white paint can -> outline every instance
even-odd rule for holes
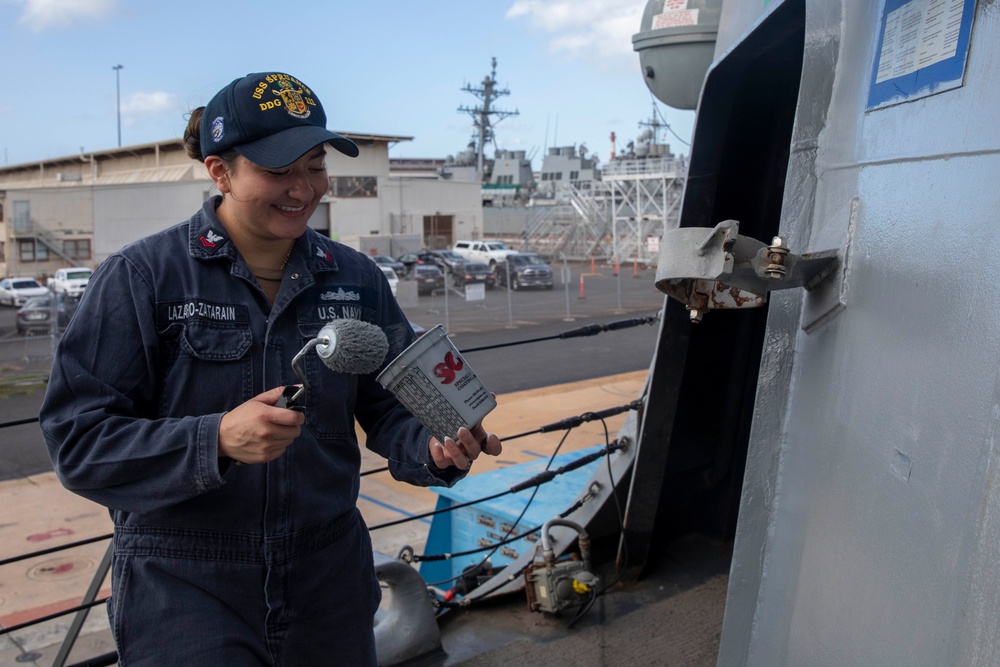
[[[496,401],[454,345],[441,325],[436,325],[420,337],[387,365],[377,378],[378,382],[387,389],[442,443],[446,436],[454,439],[460,427],[470,428],[482,421],[484,417],[496,407]]]

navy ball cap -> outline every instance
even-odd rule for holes
[[[232,149],[256,164],[271,169],[286,167],[317,145],[328,143],[346,156],[357,157],[359,153],[357,145],[349,139],[326,129],[326,115],[319,100],[310,88],[296,78],[285,73],[265,72],[250,74],[235,80],[215,95],[206,106],[202,117],[200,138],[202,157],[217,155]]]

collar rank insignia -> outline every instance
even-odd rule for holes
[[[200,237],[200,241],[204,247],[211,248],[217,247],[218,242],[223,240],[222,236],[209,229],[207,233]]]

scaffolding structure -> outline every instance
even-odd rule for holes
[[[636,262],[645,266],[655,266],[659,253],[659,242],[664,232],[677,226],[680,202],[687,171],[685,157],[665,154],[617,159],[605,165],[600,180],[573,183],[567,192],[558,200],[536,201],[525,244],[528,249],[548,257],[579,261],[597,260],[622,264]]]

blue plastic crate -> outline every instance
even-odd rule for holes
[[[429,555],[459,553],[499,544],[524,509],[536,487],[532,487],[522,491],[434,516],[424,552]],[[523,534],[564,512],[578,497],[604,458],[598,459],[561,475],[542,485],[515,528],[513,535]],[[453,488],[436,487],[431,489],[440,495],[435,509],[442,510],[506,491],[517,484],[545,471],[548,457],[535,461],[476,475],[460,482]],[[479,563],[489,552],[485,551],[442,561],[423,561],[419,571],[427,582],[434,584],[459,576],[466,567]],[[533,551],[540,538],[540,532],[535,532],[503,546],[489,556],[495,568],[505,567],[527,551]],[[548,469],[556,469],[589,454],[602,450],[603,445],[558,455]],[[451,583],[444,583],[441,588],[449,588]]]

